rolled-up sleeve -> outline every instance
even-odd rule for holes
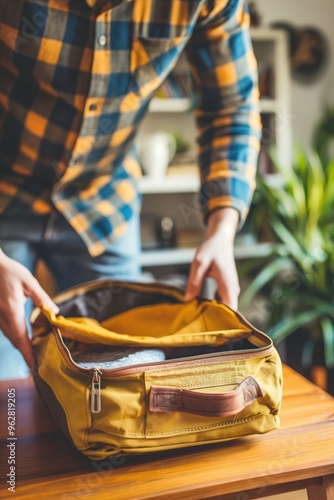
[[[261,135],[261,124],[259,112],[259,100],[257,76],[257,67],[250,36],[249,25],[249,14],[243,0],[213,0],[205,3],[200,14],[196,27],[187,47],[187,54],[198,97],[196,112],[196,119],[198,127],[198,157],[201,175],[200,203],[206,219],[211,212],[222,207],[233,207],[240,213],[240,228],[246,217],[255,187],[255,175]]]

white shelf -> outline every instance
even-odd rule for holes
[[[273,249],[275,245],[272,243],[266,242],[268,243],[256,243],[241,245],[236,245],[235,250],[235,259],[239,259],[264,258],[269,256],[273,253]]]
[[[193,105],[192,100],[185,98],[167,98],[163,99],[155,98],[150,102],[149,111],[155,113],[178,113],[187,112],[191,110]],[[261,112],[274,113],[276,112],[278,107],[278,102],[274,99],[264,98],[260,100],[260,106]]]
[[[190,264],[194,257],[196,248],[175,248],[171,249],[160,249],[141,252],[141,265],[144,267],[167,266],[174,265]],[[250,245],[235,246],[235,255],[236,259],[263,258],[271,255],[273,248],[273,243],[254,243]]]
[[[273,136],[272,140],[277,149],[278,162],[287,165],[291,164],[291,139],[292,135],[291,127],[290,79],[288,35],[282,30],[276,30],[264,27],[250,29],[257,59],[272,68],[270,87],[270,97],[264,97],[260,99],[260,113],[264,114],[273,115],[274,120],[268,120]],[[164,214],[168,214],[168,203],[173,203],[172,193],[197,193],[200,188],[199,174],[192,170],[184,171],[180,175],[173,168],[167,176],[160,178],[144,177],[139,180],[139,188],[142,194],[158,194],[157,199],[148,200],[147,210]],[[177,121],[183,126],[192,115],[194,104],[191,99],[156,98],[151,101],[149,110],[153,113],[149,113],[150,126],[146,125],[149,133],[153,133],[162,123],[166,123],[166,129],[173,130]],[[142,251],[141,260],[143,268],[165,266],[189,265],[193,260],[196,248],[177,248],[175,249],[161,249]],[[273,253],[273,245],[269,243],[258,244],[253,241],[243,241],[237,238],[235,248],[235,255],[237,259],[265,258]],[[278,175],[273,175],[268,178],[273,186],[278,186],[282,183]]]
[[[192,100],[188,98],[155,98],[150,102],[149,109],[150,112],[171,113],[186,112],[191,110],[193,105]]]
[[[160,266],[178,265],[187,264],[191,263],[194,257],[196,249],[194,248],[180,249],[175,248],[171,249],[162,249],[143,251],[141,254],[141,264],[143,267]]]
[[[199,177],[195,175],[186,174],[184,175],[171,175],[160,178],[156,178],[148,176],[144,176],[139,179],[139,189],[142,194],[162,194],[185,193],[197,193],[200,188],[200,181]],[[269,183],[273,186],[280,187],[282,186],[282,177],[278,174],[264,174],[264,176]]]
[[[252,41],[267,42],[276,42],[285,38],[286,38],[286,33],[282,30],[278,29],[274,29],[267,27],[260,27],[258,28],[251,28],[250,31]]]
[[[260,99],[260,109],[261,113],[275,113],[278,111],[279,105],[278,101],[274,99],[267,98],[264,98]]]
[[[139,189],[142,194],[152,194],[175,193],[198,192],[200,186],[200,182],[199,177],[193,175],[171,175],[160,178],[156,178],[148,176],[144,176],[139,179]]]

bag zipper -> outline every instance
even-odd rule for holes
[[[100,413],[101,409],[101,371],[96,368],[93,369],[91,388],[91,413]]]
[[[269,346],[260,347],[250,350],[241,350],[206,354],[194,356],[190,359],[188,357],[178,358],[177,361],[173,360],[167,360],[163,362],[157,362],[138,364],[131,367],[108,369],[101,369],[97,367],[89,368],[84,368],[77,364],[73,359],[70,352],[64,343],[59,329],[55,327],[54,332],[56,342],[65,361],[69,367],[79,373],[86,375],[91,375],[91,413],[96,414],[101,412],[101,376],[108,378],[108,375],[114,377],[134,374],[143,369],[146,371],[159,370],[171,368],[176,368],[186,366],[192,366],[200,364],[209,364],[213,361],[240,360],[261,356],[271,353],[273,348],[272,342]]]
[[[70,352],[64,343],[59,328],[54,328],[55,334],[56,342],[61,351],[66,362],[71,369],[83,374],[92,373],[92,370],[97,372],[101,375],[105,376],[109,375],[118,377],[119,376],[128,375],[136,373],[145,367],[145,371],[158,370],[203,364],[209,364],[212,360],[223,361],[232,359],[235,360],[241,360],[250,358],[256,356],[260,356],[271,353],[273,348],[273,344],[261,347],[257,347],[253,349],[231,351],[227,351],[216,353],[203,354],[190,357],[184,357],[163,361],[137,364],[129,367],[119,368],[101,369],[97,367],[91,368],[84,368],[77,364],[73,359]]]

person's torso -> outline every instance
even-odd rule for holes
[[[175,64],[193,29],[202,0],[177,1],[163,0],[144,0],[124,1],[115,7],[103,9],[99,12],[89,7],[84,0],[22,0],[14,2],[0,1],[0,181],[9,194],[1,197],[0,212],[21,195],[20,203],[32,204],[34,199],[40,198],[40,209],[46,211],[52,186],[57,186],[58,192],[78,182],[89,187],[95,179],[116,173],[131,145],[137,128],[155,91]],[[132,166],[127,173],[125,169],[117,173],[124,177],[132,175],[137,169]]]

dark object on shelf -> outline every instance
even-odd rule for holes
[[[174,221],[170,216],[158,217],[152,214],[152,215],[145,214],[141,219],[141,240],[142,250],[152,250],[162,248],[174,248],[176,245],[176,230]]]
[[[170,216],[165,216],[158,220],[156,226],[156,234],[159,248],[171,248],[175,247],[176,242],[176,238],[175,225],[173,220]]]
[[[288,36],[289,46],[289,53],[291,59],[293,55],[297,49],[298,45],[298,33],[296,27],[291,24],[287,22],[283,22],[279,21],[274,23],[273,23],[269,26],[274,29],[278,29],[286,32]]]
[[[252,27],[257,27],[261,25],[261,22],[262,18],[260,14],[256,5],[256,2],[252,1],[248,2],[247,3],[250,15],[250,23]]]
[[[292,58],[292,66],[295,76],[303,81],[311,81],[320,74],[321,70],[324,68],[327,58],[327,42],[323,34],[317,29],[310,27],[309,28],[305,28],[299,31],[297,50],[295,52]]]
[[[273,83],[273,69],[271,65],[266,64],[266,65],[260,63],[258,64],[259,82],[259,90],[261,98],[266,97],[272,97]]]
[[[312,27],[307,27],[297,28],[291,24],[286,22],[276,22],[271,25],[272,28],[284,30],[288,34],[289,40],[290,61],[291,65],[292,76],[297,80],[304,83],[311,83],[320,76],[328,60],[328,43],[323,33],[318,28]]]

